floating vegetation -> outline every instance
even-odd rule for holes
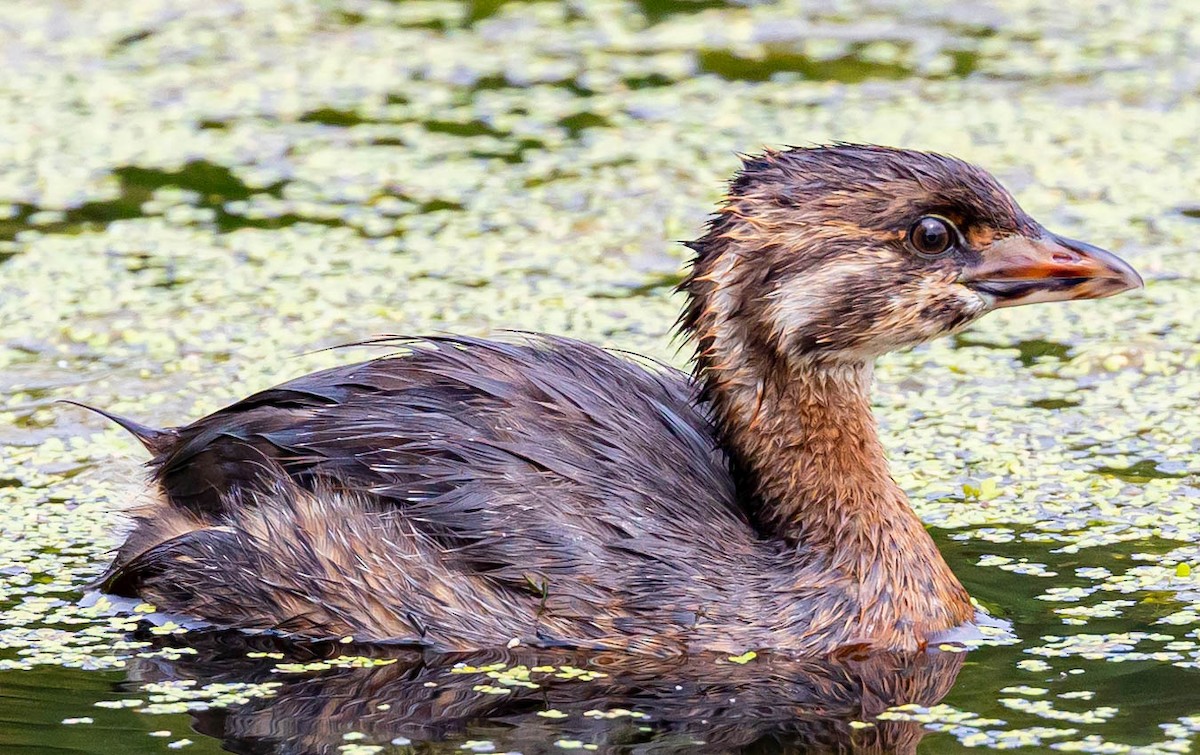
[[[949,151],[994,170],[1054,230],[1117,250],[1147,276],[1145,291],[1111,300],[997,312],[961,336],[881,360],[876,409],[898,479],[974,596],[1013,625],[1012,638],[950,645],[963,669],[943,699],[870,718],[842,716],[855,737],[889,737],[899,726],[918,726],[934,749],[1021,747],[1069,752],[1181,752],[1200,746],[1200,578],[1200,341],[1196,142],[1200,9],[1184,0],[1156,4],[982,0],[926,2],[912,8],[869,0],[816,4],[589,0],[585,3],[249,0],[240,11],[223,3],[82,0],[65,8],[32,2],[4,7],[0,47],[11,75],[0,80],[0,682],[13,709],[0,724],[0,749],[109,751],[116,742],[213,753],[219,744],[188,727],[204,709],[263,716],[321,692],[363,703],[353,725],[292,711],[315,728],[294,748],[365,754],[424,744],[433,734],[403,725],[403,706],[445,693],[535,711],[515,725],[439,728],[452,750],[597,750],[615,741],[698,750],[720,731],[685,717],[664,725],[655,710],[597,699],[534,703],[532,696],[613,684],[616,671],[587,664],[474,661],[404,688],[407,697],[372,696],[368,689],[406,666],[346,644],[314,657],[257,644],[220,660],[176,617],[79,600],[120,539],[121,513],[139,497],[141,449],[116,429],[54,399],[81,399],[157,424],[180,422],[293,375],[375,353],[320,350],[378,334],[449,331],[482,336],[512,327],[566,334],[684,364],[666,335],[680,302],[671,291],[688,251],[673,241],[696,236],[742,150],[839,138]],[[713,667],[770,680],[771,658],[751,652],[719,658]],[[656,703],[706,694],[700,680],[665,680]],[[765,721],[773,709],[730,693],[721,710]]]

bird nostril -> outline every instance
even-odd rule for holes
[[[1060,264],[1069,264],[1078,263],[1080,260],[1078,256],[1065,252],[1057,252],[1052,255],[1053,261]]]

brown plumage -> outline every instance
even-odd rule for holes
[[[528,335],[503,342],[461,338],[414,339],[397,355],[308,375],[250,397],[189,425],[161,432],[130,426],[151,451],[155,503],[134,513],[135,526],[101,583],[103,588],[224,626],[462,650],[521,644],[666,654],[701,649],[725,652],[767,647],[809,655],[851,646],[913,651],[932,634],[970,621],[973,606],[890,477],[868,404],[872,361],[879,354],[958,330],[998,305],[1107,296],[1141,284],[1134,270],[1104,251],[1048,234],[985,172],[949,157],[876,147],[838,145],[769,153],[746,161],[696,252],[680,327],[698,344],[694,376],[638,363],[573,340]]]

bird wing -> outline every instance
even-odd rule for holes
[[[231,514],[227,509],[270,492],[283,474],[305,489],[332,489],[376,502],[385,510],[397,510],[464,563],[513,583],[579,571],[580,562],[638,564],[672,564],[672,570],[701,569],[680,556],[697,542],[716,543],[753,535],[736,500],[728,463],[718,449],[708,418],[696,407],[690,380],[679,371],[645,368],[596,347],[568,339],[540,337],[511,342],[445,337],[405,342],[408,353],[314,373],[251,396],[179,430],[176,443],[151,463],[168,502],[216,524]],[[613,573],[604,582],[635,578],[637,574]]]

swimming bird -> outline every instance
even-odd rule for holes
[[[746,158],[702,237],[688,245],[696,255],[680,289],[686,299],[678,330],[696,346],[690,375],[559,336],[527,335],[498,340],[443,336],[400,340],[393,355],[309,374],[250,396],[188,425],[160,430],[115,417],[148,448],[152,502],[132,512],[133,527],[98,586],[214,625],[317,639],[342,638],[461,651],[519,645],[660,654],[769,648],[802,656],[866,650],[915,651],[943,631],[971,622],[977,611],[891,476],[870,408],[871,365],[879,355],[959,331],[994,309],[1022,304],[1106,297],[1143,285],[1134,269],[1108,251],[1047,232],[987,171],[940,154],[864,145],[834,145],[773,151]]]

